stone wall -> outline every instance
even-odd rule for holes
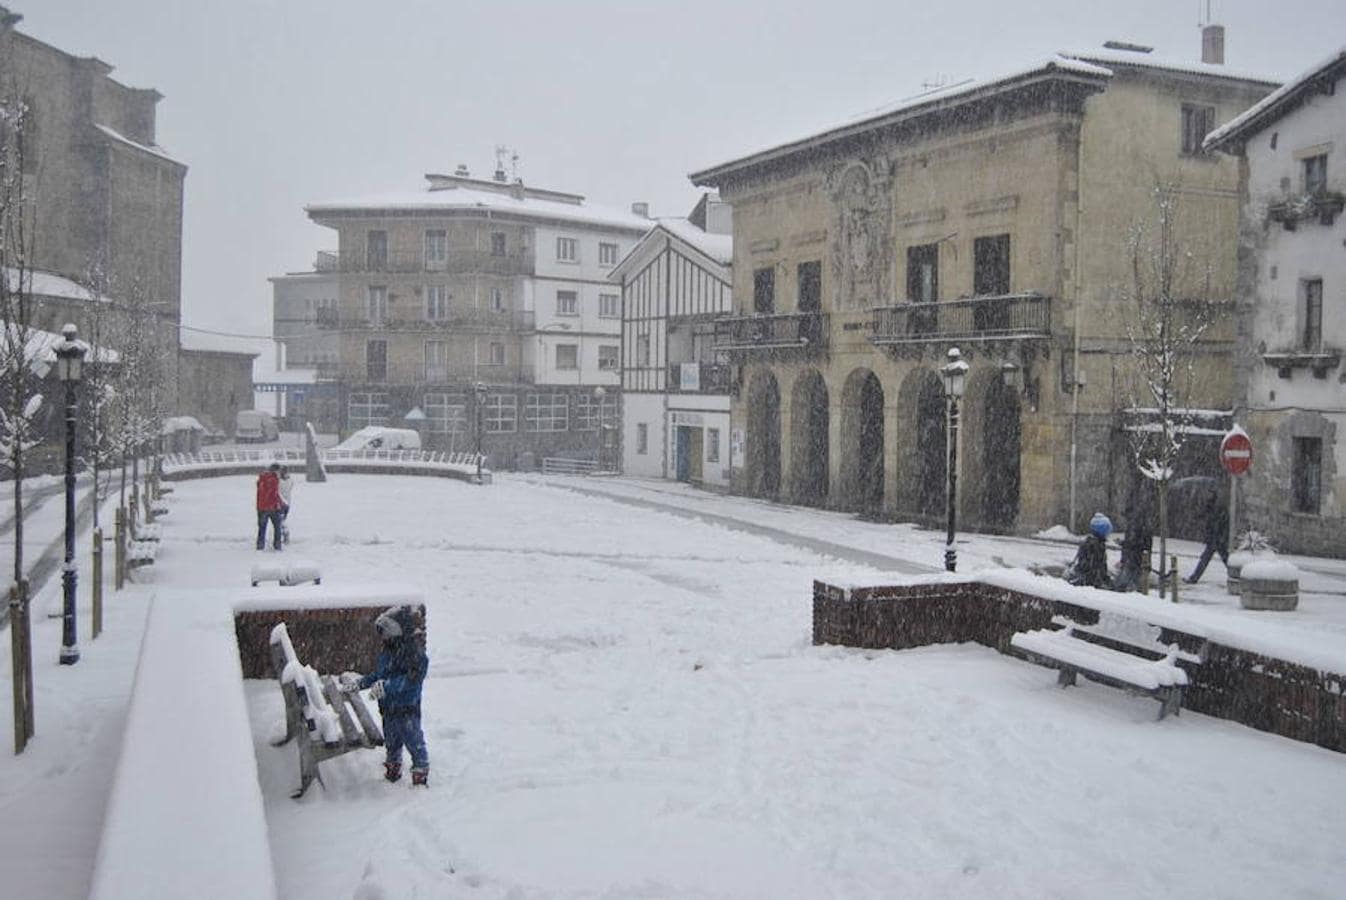
[[[813,593],[813,643],[859,647],[900,649],[942,643],[977,642],[1005,654],[1019,656],[1008,644],[1014,632],[1049,627],[1053,615],[1063,615],[1086,625],[1097,621],[1097,610],[978,582],[968,582],[844,588],[815,581]],[[1183,704],[1187,709],[1346,753],[1346,676],[1206,640],[1201,636],[1164,627],[1160,635],[1161,643],[1176,643],[1186,652],[1206,651],[1205,662],[1197,666],[1179,661],[1190,677]]]
[[[323,674],[338,674],[345,671],[369,672],[373,669],[382,643],[373,625],[375,619],[387,606],[380,605],[364,607],[321,608],[235,612],[234,620],[240,660],[244,678],[277,678],[271,662],[270,635],[275,625],[285,622],[298,659]],[[415,608],[423,631],[425,620],[425,607],[421,605]]]

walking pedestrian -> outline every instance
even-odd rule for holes
[[[1222,491],[1214,491],[1208,499],[1204,516],[1204,545],[1202,553],[1193,572],[1183,581],[1188,584],[1194,584],[1199,581],[1213,556],[1218,553],[1222,562],[1227,565],[1229,553],[1228,549],[1230,524],[1229,520],[1227,495]]]
[[[281,501],[279,489],[279,463],[273,463],[259,474],[256,485],[256,504],[258,528],[256,546],[257,550],[264,550],[266,546],[266,535],[268,522],[271,524],[274,550],[282,550],[281,539],[281,522],[280,517]]]

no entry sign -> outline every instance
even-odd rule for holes
[[[1225,434],[1220,447],[1219,456],[1222,467],[1232,475],[1241,475],[1249,469],[1252,458],[1252,446],[1248,435],[1240,428],[1236,428]]]

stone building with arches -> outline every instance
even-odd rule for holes
[[[1175,185],[1183,207],[1174,234],[1192,261],[1176,288],[1218,318],[1201,342],[1191,404],[1218,409],[1230,408],[1232,324],[1220,313],[1235,284],[1238,167],[1201,150],[1201,137],[1272,91],[1275,82],[1229,72],[1219,62],[1160,61],[1145,49],[1124,45],[1095,53],[1060,55],[999,78],[941,88],[829,130],[692,173],[693,184],[716,188],[733,209],[735,314],[719,323],[718,342],[733,364],[731,483],[735,492],[907,521],[942,522],[947,492],[946,405],[939,369],[950,346],[958,346],[970,363],[958,455],[960,521],[972,529],[1023,533],[1063,522],[1078,526],[1096,509],[1116,509],[1131,475],[1125,431],[1144,410],[1126,392],[1132,373],[1127,301],[1135,261],[1127,240],[1150,212],[1158,185]]]

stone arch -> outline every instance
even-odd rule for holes
[[[885,394],[879,378],[869,369],[861,368],[853,371],[848,377],[842,391],[841,472],[841,506],[876,516],[882,509],[884,501],[885,465],[884,440],[885,409]]]
[[[779,494],[781,479],[780,454],[781,445],[780,422],[780,392],[775,376],[767,371],[759,371],[752,376],[747,391],[747,427],[745,455],[746,489],[751,496],[774,498]]]
[[[918,367],[907,374],[898,395],[898,414],[906,425],[899,429],[895,456],[903,477],[899,483],[898,507],[900,511],[918,520],[943,521],[946,514],[947,492],[947,440],[946,405],[941,377],[934,370]]]
[[[964,404],[961,472],[962,476],[960,515],[966,519],[967,525],[981,530],[1007,532],[1012,531],[1018,518],[1020,504],[1022,407],[1017,391],[1004,384],[999,368],[987,366],[969,372]]]
[[[790,496],[793,502],[813,506],[825,506],[829,493],[829,434],[830,424],[829,393],[823,377],[815,368],[803,370],[796,380],[791,394],[790,423]]]

